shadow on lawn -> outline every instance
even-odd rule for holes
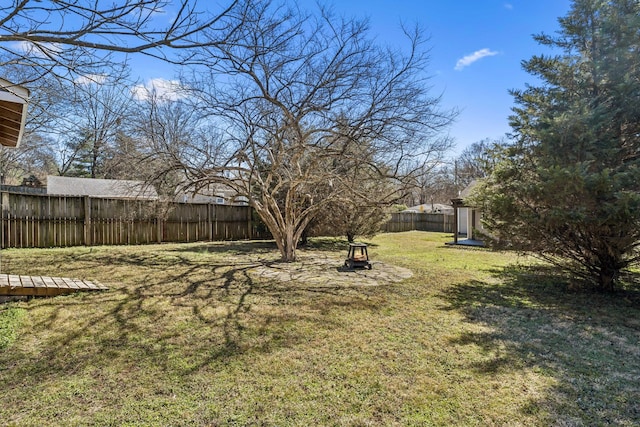
[[[369,290],[346,289],[336,286],[317,286],[272,280],[251,274],[252,269],[272,265],[272,261],[227,261],[220,259],[210,262],[189,254],[187,250],[169,248],[168,252],[154,253],[107,252],[94,256],[68,254],[69,260],[60,258],[59,263],[83,261],[83,268],[95,271],[96,279],[109,283],[108,273],[115,274],[110,280],[123,280],[108,292],[32,301],[27,310],[42,310],[48,315],[32,326],[34,333],[43,336],[42,353],[36,355],[16,354],[13,363],[0,356],[0,361],[21,366],[24,371],[39,374],[3,379],[5,388],[17,387],[20,383],[41,381],[48,377],[71,376],[80,368],[113,366],[117,370],[165,374],[188,375],[240,357],[269,353],[310,339],[297,326],[309,323],[312,331],[335,327],[335,317],[324,315],[335,308],[374,310],[377,300],[366,295]],[[252,253],[265,247],[265,254],[274,252],[270,245],[240,244],[230,246],[240,252],[248,248]],[[217,245],[204,245],[205,250],[217,251]],[[137,364],[150,365],[145,368],[126,368]],[[228,253],[229,245],[224,245],[222,252]],[[198,246],[192,251],[199,252],[203,246]]]
[[[277,246],[273,240],[247,240],[245,241],[219,241],[194,245],[188,245],[178,246],[173,249],[174,252],[217,253],[220,253],[236,255],[241,255],[253,253],[257,254],[270,253],[277,250]]]
[[[213,253],[230,253],[235,255],[271,253],[278,250],[274,241],[270,240],[261,241],[255,240],[249,240],[247,241],[222,241],[194,246],[187,246],[175,249],[175,251],[182,252]],[[322,237],[320,238],[310,238],[306,244],[300,244],[297,249],[301,253],[319,251],[317,252],[346,253],[348,251],[349,243],[345,238],[333,237]],[[369,242],[364,242],[370,247],[376,247],[379,245]]]
[[[464,332],[450,341],[457,346],[477,345],[486,356],[481,362],[473,362],[467,367],[480,375],[493,376],[497,374],[521,370],[553,379],[555,385],[541,398],[536,398],[523,408],[522,412],[548,411],[550,419],[554,424],[583,425],[635,425],[640,418],[640,390],[636,384],[640,374],[640,292],[636,289],[621,291],[617,294],[609,295],[584,290],[572,291],[566,279],[554,273],[553,269],[513,267],[492,271],[498,282],[471,281],[448,289],[443,295],[447,310],[456,310],[463,314],[468,322],[483,326],[482,332],[475,331]]]
[[[349,243],[347,239],[338,237],[323,237],[321,238],[310,238],[306,245],[301,245],[300,249],[303,251],[307,250],[329,252],[342,254],[343,252],[346,254],[349,248]],[[358,238],[357,242],[365,243],[370,248],[378,247],[378,245],[369,241],[364,241]]]

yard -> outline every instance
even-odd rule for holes
[[[229,242],[2,251],[2,273],[75,277],[96,280],[110,287],[111,291],[12,303],[0,306],[0,425],[246,425],[285,426],[334,425],[338,426],[395,425],[638,425],[640,419],[640,294],[634,289],[612,297],[573,289],[543,266],[514,254],[444,246],[450,236],[438,233],[410,232],[381,235],[369,241],[373,271],[339,272],[346,250],[346,242],[320,238],[301,253],[300,263],[280,264],[275,246],[267,242]]]

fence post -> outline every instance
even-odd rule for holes
[[[212,220],[213,212],[213,203],[208,203],[207,206],[207,221],[208,235],[208,239],[209,241],[213,241],[213,218]]]
[[[454,238],[454,244],[457,244],[458,242],[458,208],[455,203],[454,206],[454,222],[453,226]]]
[[[163,231],[163,216],[162,209],[158,209],[156,217],[157,217],[156,221],[156,225],[157,243],[162,243]]]
[[[84,232],[84,246],[91,246],[92,242],[91,234],[92,230],[91,221],[91,200],[90,196],[84,196],[84,222],[83,226]]]
[[[8,231],[9,223],[10,208],[9,201],[9,192],[1,192],[1,198],[0,202],[2,206],[1,229],[1,248],[3,249],[11,246],[7,243],[5,246],[5,223],[7,226],[7,233],[10,237],[9,229]]]

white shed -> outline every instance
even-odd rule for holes
[[[460,193],[460,197],[456,199],[452,199],[452,204],[454,208],[454,240],[453,244],[462,244],[475,246],[484,245],[477,234],[477,231],[483,231],[482,218],[482,211],[476,207],[468,205],[465,200],[470,194],[473,189],[477,184],[477,181],[473,181]],[[463,236],[463,239],[458,239]]]

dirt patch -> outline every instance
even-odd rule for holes
[[[351,287],[356,286],[379,286],[397,283],[412,276],[411,270],[375,261],[372,261],[372,269],[358,269],[350,270],[344,267],[344,258],[324,254],[319,256],[304,255],[298,256],[298,261],[291,263],[274,263],[264,264],[251,269],[249,274],[264,278],[273,279],[285,282],[293,281],[316,286],[328,286],[332,287],[339,286]]]

